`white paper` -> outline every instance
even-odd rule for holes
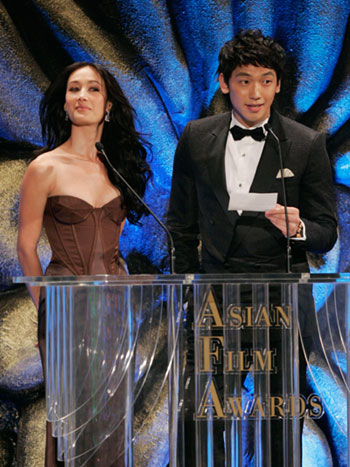
[[[259,211],[263,212],[274,208],[277,202],[277,193],[231,193],[228,210],[245,211]]]

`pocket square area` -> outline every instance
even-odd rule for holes
[[[283,170],[283,174],[284,178],[290,177],[294,177],[294,173],[288,168],[284,168]],[[276,176],[276,178],[281,178],[281,170],[279,170]]]

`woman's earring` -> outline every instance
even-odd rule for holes
[[[65,111],[65,121],[68,121],[69,119],[67,111]]]
[[[104,122],[110,122],[110,111],[109,108],[106,112],[104,120],[106,121]]]

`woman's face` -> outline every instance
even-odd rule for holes
[[[102,77],[93,67],[85,66],[73,72],[68,78],[65,99],[64,109],[67,113],[70,121],[76,126],[97,125],[104,121],[105,112],[110,109],[112,105],[107,99],[107,95],[105,83]]]

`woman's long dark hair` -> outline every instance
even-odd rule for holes
[[[64,108],[67,83],[69,77],[74,71],[87,66],[94,68],[101,76],[106,86],[107,98],[112,104],[109,122],[105,122],[101,141],[110,160],[113,165],[137,192],[143,198],[147,182],[153,175],[146,159],[147,153],[146,149],[151,147],[135,128],[134,120],[135,112],[116,80],[110,72],[99,64],[86,62],[76,62],[65,68],[52,83],[44,94],[40,106],[40,119],[42,127],[42,134],[45,147],[35,152],[35,156],[51,150],[67,141],[71,134],[71,122],[67,120]],[[149,213],[144,207],[122,183],[118,181],[110,168],[103,159],[112,184],[120,190],[123,200],[123,204],[126,209],[129,222],[137,224],[141,216]]]

